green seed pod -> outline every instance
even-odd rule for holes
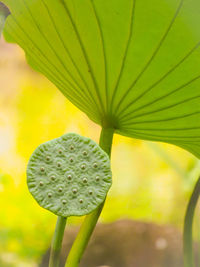
[[[98,207],[103,202],[112,183],[112,177],[109,158],[108,156],[95,142],[88,138],[72,133],[70,133],[40,145],[33,153],[29,161],[27,169],[27,182],[29,190],[40,206],[47,209],[57,215],[65,217],[74,216],[80,216],[88,214]]]

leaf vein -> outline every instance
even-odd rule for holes
[[[200,75],[198,75],[198,76],[194,78],[188,82],[184,84],[172,91],[167,94],[156,99],[150,102],[143,106],[143,108],[146,107],[148,107],[154,104],[159,101],[164,99],[173,94],[176,93],[181,90],[190,85],[194,82],[200,79]],[[140,106],[139,108],[135,110],[123,115],[120,119],[126,119],[126,121],[129,117],[129,115],[133,115],[133,113],[141,109]],[[135,116],[131,116],[130,118],[137,118],[143,116],[147,114],[151,114],[151,112],[145,112],[147,113],[143,113]],[[160,111],[159,109],[158,111]]]
[[[162,46],[168,35],[168,34],[172,28],[181,9],[183,5],[184,0],[180,0],[180,4],[179,4],[177,9],[166,31],[160,41],[152,55],[142,70],[125,93],[120,100],[120,101],[116,107],[116,112],[119,111],[119,113],[123,113],[123,111],[127,108],[125,107],[121,110],[120,111],[120,106],[121,106],[125,99],[133,88],[137,83],[145,72],[149,67],[153,61],[155,57],[156,57]]]

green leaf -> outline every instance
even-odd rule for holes
[[[7,40],[18,43],[25,51],[29,62],[31,66],[45,75],[62,91],[64,95],[89,116],[92,120],[105,127],[115,127],[117,133],[131,137],[150,140],[167,142],[184,148],[200,158],[200,32],[200,0],[108,0],[5,0],[3,1],[11,10],[12,14],[6,22],[5,35]]]
[[[1,34],[4,26],[5,21],[7,17],[10,13],[8,8],[1,2],[0,3],[0,36],[1,38]]]

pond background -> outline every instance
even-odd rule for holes
[[[56,221],[56,216],[38,206],[28,191],[26,184],[26,165],[31,154],[39,144],[60,136],[68,132],[74,132],[89,137],[97,142],[100,134],[100,127],[89,120],[86,116],[74,106],[45,78],[31,69],[26,63],[24,53],[20,48],[12,44],[6,44],[2,38],[0,44],[0,267],[16,267],[35,267],[49,246]],[[200,172],[200,163],[194,156],[180,148],[167,144],[150,142],[127,138],[115,134],[112,155],[113,184],[104,209],[100,221],[107,223],[126,218],[147,222],[153,222],[161,225],[165,224],[174,226],[182,231],[184,214],[189,197]],[[198,206],[195,219],[195,240],[200,240],[198,232],[198,218],[200,214],[200,207]],[[84,218],[70,218],[68,222],[73,225],[79,225]]]

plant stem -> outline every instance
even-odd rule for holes
[[[68,256],[65,267],[78,267],[79,263],[84,252],[86,248],[93,231],[103,208],[105,201],[97,208],[97,209],[90,214],[86,216],[86,217],[75,240],[71,249]],[[101,147],[109,156],[110,158],[114,129],[110,128],[102,128],[100,139],[99,143]]]
[[[61,249],[62,245],[63,235],[64,237],[64,232],[66,224],[66,218],[59,216],[58,216],[55,230],[52,242],[50,256],[49,267],[57,267],[59,266],[60,256]]]
[[[199,178],[196,184],[190,199],[188,205],[185,217],[184,224],[184,242],[183,247],[184,245],[184,267],[194,267],[193,247],[192,232],[193,221],[195,209],[197,204],[200,193],[200,178]]]

